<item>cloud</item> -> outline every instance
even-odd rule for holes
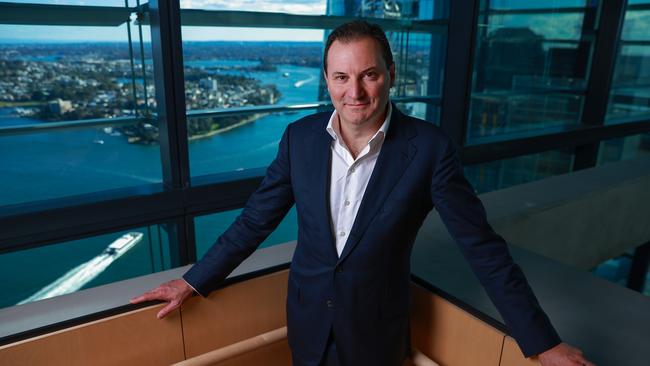
[[[224,10],[229,10],[271,12],[280,12],[296,14],[321,15],[325,13],[326,5],[324,0],[297,0],[280,2],[272,0],[181,0],[181,8],[186,9]]]

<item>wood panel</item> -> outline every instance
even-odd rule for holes
[[[497,366],[499,363],[504,337],[503,333],[447,301],[417,285],[412,284],[412,309],[411,320],[413,345],[423,353],[442,366],[473,366],[477,365],[488,366]]]
[[[288,269],[232,285],[214,292],[207,298],[194,297],[186,302],[182,307],[183,327],[186,355],[189,358],[208,352],[281,327],[286,326],[286,315],[285,310],[288,274]]]
[[[15,365],[64,365],[68,366],[105,365],[168,365],[183,359],[183,344],[179,311],[172,313],[163,320],[158,320],[155,315],[163,305],[158,305],[103,319],[34,338],[0,347],[0,365],[6,366]]]
[[[253,351],[215,364],[214,366],[249,366],[253,365],[276,366],[287,366],[291,365],[291,356],[288,342],[285,338],[285,340],[264,346]]]
[[[500,366],[540,366],[539,360],[530,358],[530,359],[525,358],[522,353],[516,342],[512,337],[506,336],[505,338],[501,362]]]

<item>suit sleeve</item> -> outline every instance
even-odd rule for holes
[[[293,192],[290,177],[290,161],[289,156],[290,124],[282,136],[279,146],[278,154],[267,170],[264,178],[261,184],[248,200],[242,212],[231,225],[217,240],[204,257],[188,270],[183,277],[200,295],[206,296],[212,291],[245,259],[254,252],[257,248],[279,224],[294,203]]]
[[[436,166],[431,189],[433,202],[445,226],[457,243],[478,279],[486,290],[488,295],[502,316],[525,356],[529,357],[550,349],[561,342],[560,338],[540,306],[521,269],[512,259],[504,239],[495,233],[487,221],[485,209],[465,177],[453,142],[447,138],[446,145]]]

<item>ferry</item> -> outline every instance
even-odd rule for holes
[[[113,242],[104,250],[104,253],[114,257],[118,258],[135,245],[143,238],[143,234],[139,232],[129,232]]]

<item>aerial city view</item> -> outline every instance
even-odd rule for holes
[[[46,122],[131,116],[137,111],[149,117],[156,106],[151,55],[145,51],[144,62],[132,64],[126,45],[119,43],[57,43],[39,44],[0,45],[0,105],[4,113]],[[184,49],[187,110],[225,108],[275,104],[283,98],[276,84],[264,82],[278,73],[278,64],[319,70],[321,47],[319,43],[286,44],[250,43],[245,45],[230,42],[188,42]],[[218,122],[208,118],[194,118],[189,120],[188,128],[190,139],[217,133],[231,126],[255,120],[258,115],[242,117],[223,117]],[[131,143],[151,144],[157,142],[157,128],[148,122],[115,130],[109,128],[110,133],[124,133]],[[294,88],[299,88],[307,82],[318,83],[317,76],[312,75],[294,83]],[[284,71],[281,76],[287,78],[291,75]]]

